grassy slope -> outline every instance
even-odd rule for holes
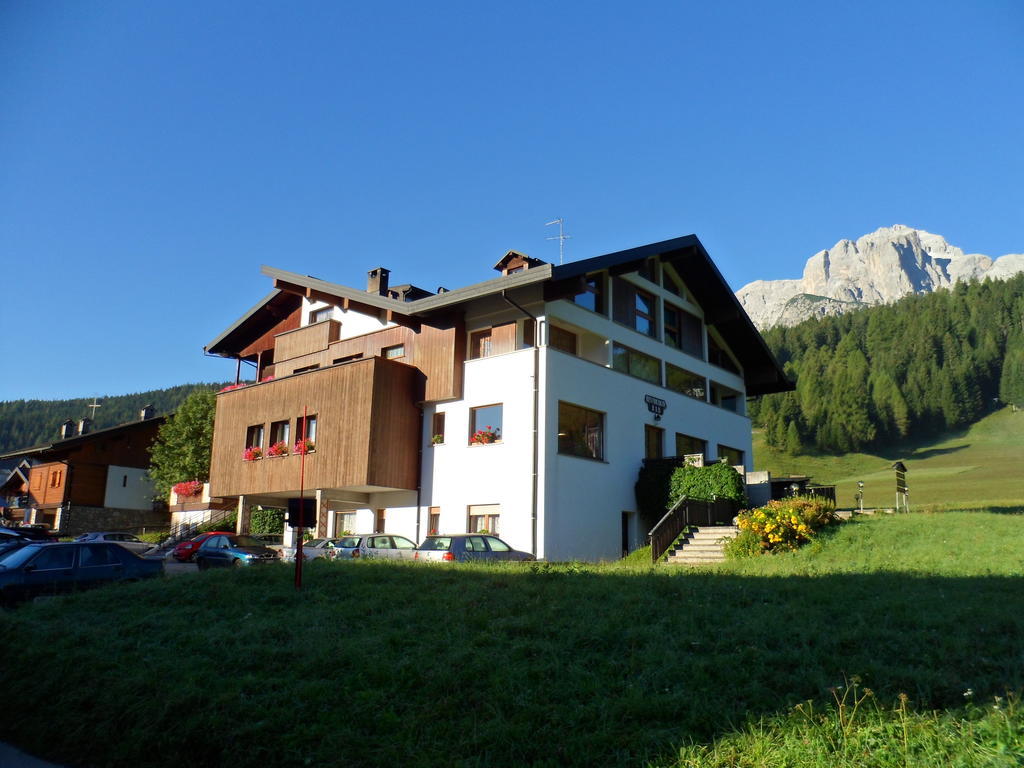
[[[958,723],[968,688],[980,703],[1024,687],[1024,516],[941,513],[877,518],[845,525],[807,551],[699,571],[631,566],[435,567],[412,564],[314,562],[303,593],[295,594],[287,566],[202,574],[97,591],[0,615],[0,641],[17,659],[0,667],[0,691],[23,692],[0,720],[0,737],[70,765],[180,766],[182,744],[213,762],[230,750],[232,765],[374,764],[433,765],[709,765],[736,764],[728,755],[738,748],[759,765],[786,763],[753,760],[762,748],[788,737],[812,752],[820,746],[785,724],[791,707],[809,698],[827,705],[830,687],[859,674],[888,708],[905,691],[919,708],[951,711]],[[781,718],[778,734],[757,747],[744,747],[745,721]],[[1017,717],[1008,747],[1024,760],[1024,718]],[[679,756],[678,745],[711,743],[710,752]],[[974,765],[972,741],[958,752]],[[877,750],[889,748],[886,739],[871,735]]]
[[[904,461],[908,470],[907,477],[912,507],[961,508],[1006,508],[1012,510],[1024,510],[1024,411],[1013,413],[1007,407],[990,415],[965,432],[945,436],[933,442],[906,445],[878,454],[848,454],[841,456],[791,456],[769,449],[755,432],[755,468],[769,470],[774,474],[808,474],[817,482],[837,485],[837,502],[840,507],[853,507],[857,480],[865,481],[865,507],[892,507],[895,503],[895,480],[891,465],[898,460]]]

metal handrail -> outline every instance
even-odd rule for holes
[[[651,530],[648,534],[652,551],[652,562],[656,563],[688,526],[695,523],[694,518],[699,510],[691,510],[691,505],[695,507],[703,506],[707,525],[731,521],[740,507],[739,503],[730,499],[720,499],[716,496],[709,500],[688,499],[684,494],[666,513]],[[726,509],[719,509],[724,504]],[[727,520],[722,520],[723,515]]]

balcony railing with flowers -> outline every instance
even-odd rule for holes
[[[172,486],[172,491],[179,497],[193,497],[201,495],[203,491],[204,483],[198,480],[178,482]]]

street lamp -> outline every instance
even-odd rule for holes
[[[859,504],[860,509],[860,513],[863,514],[864,508],[863,504],[864,490],[864,481],[858,481],[857,484],[858,488],[857,497]]]

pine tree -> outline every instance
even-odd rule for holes
[[[1004,362],[1000,381],[999,396],[1002,402],[1019,407],[1024,407],[1024,336],[1016,336],[1008,345],[1008,349]]]
[[[786,440],[786,452],[794,456],[802,453],[802,446],[798,429],[795,422],[791,421],[787,429]]]

